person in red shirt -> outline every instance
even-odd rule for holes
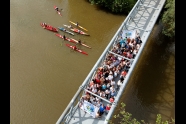
[[[95,84],[95,80],[93,78],[89,85],[90,87]]]
[[[110,103],[111,101],[113,104],[114,100],[114,98],[113,95],[110,99]]]
[[[109,111],[111,107],[111,105],[109,104],[107,104],[105,111],[105,112],[107,115]]]

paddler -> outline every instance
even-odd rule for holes
[[[67,39],[66,38],[65,34],[64,36],[63,34],[63,40]]]
[[[41,23],[43,24],[43,28],[46,28],[47,26],[47,24],[45,23]]]
[[[78,30],[79,35],[81,31],[82,30]]]
[[[70,24],[68,27],[69,28],[73,28]]]
[[[77,28],[79,25],[79,23],[77,21],[76,24]]]
[[[78,43],[81,44],[81,40],[79,38]]]
[[[59,12],[59,8],[57,7],[55,7],[55,9],[58,13]]]
[[[75,46],[72,47],[74,51],[75,50],[78,48]]]

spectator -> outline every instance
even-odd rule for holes
[[[102,103],[101,103],[99,99],[96,103],[96,106],[99,108],[100,107]],[[96,98],[97,98],[97,97],[96,96]]]
[[[106,99],[109,99],[110,97],[110,89],[108,87],[105,91],[105,95]]]
[[[112,72],[110,72],[108,78],[108,80],[112,81],[111,80],[113,79],[113,75]]]
[[[110,97],[115,97],[116,95],[116,94],[115,90],[111,90],[110,95],[112,96]]]
[[[95,84],[95,80],[93,78],[89,85],[90,87]]]
[[[105,93],[106,92],[102,91],[101,90],[100,95],[102,98],[105,98]]]
[[[125,79],[126,74],[127,76],[127,71],[125,69],[123,72],[122,70],[120,77],[123,76]]]
[[[111,106],[110,104],[107,104],[105,111],[105,114],[108,114],[109,110],[110,110]]]
[[[107,84],[107,88],[109,88],[110,90],[111,84],[110,80]]]
[[[119,80],[118,80],[116,88],[117,92],[118,91],[123,82],[123,80],[121,79]]]
[[[110,103],[111,101],[113,103],[115,99],[113,98],[115,97],[111,97],[110,99]]]
[[[115,90],[115,88],[116,87],[112,86],[110,87],[110,91]]]
[[[99,110],[100,116],[105,112],[105,108],[106,108],[103,103],[102,105],[101,103],[101,107],[100,105],[98,112]]]
[[[111,81],[111,86],[115,86],[116,83],[115,82],[113,78]]]
[[[101,88],[102,88],[102,91],[105,91],[107,87],[105,83],[104,83]]]

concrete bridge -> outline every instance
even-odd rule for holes
[[[115,109],[121,96],[124,91],[128,81],[144,48],[146,43],[147,42],[151,32],[159,16],[164,5],[166,0],[138,0],[131,11],[126,18],[116,33],[113,37],[104,51],[90,72],[84,81],[81,85],[76,93],[62,114],[57,121],[56,124],[106,124],[109,122],[106,120],[110,120]],[[113,54],[118,57],[122,58],[129,61],[130,63],[130,68],[120,88],[117,92],[114,102],[110,102],[110,101],[95,94],[87,90],[87,86],[91,81],[94,77],[96,73],[98,68],[103,66],[104,61],[106,58],[108,54]],[[103,114],[101,118],[95,118],[90,115],[91,114],[84,112],[81,108],[80,110],[79,104],[81,101],[81,97],[86,93],[84,92],[88,92],[93,95],[101,99],[104,104],[108,104],[107,103],[111,104],[111,108],[108,114],[107,115]],[[131,32],[131,34],[129,34],[129,37],[134,37],[134,32],[138,32],[140,37],[141,37],[142,42],[139,50],[135,58],[130,59],[124,56],[115,53],[111,51],[115,45],[119,42],[119,41],[122,35],[123,39],[127,35],[127,31]],[[115,78],[116,84],[119,79],[120,78]]]

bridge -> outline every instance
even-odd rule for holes
[[[164,6],[166,0],[138,0],[116,33],[113,37],[104,51],[90,72],[73,97],[70,102],[57,121],[56,124],[106,124],[109,122],[106,120],[110,120],[115,109],[118,104],[118,102],[124,91],[131,74],[132,74],[134,68],[143,50],[153,28],[158,18],[161,11]],[[107,99],[95,94],[87,89],[89,84],[95,76],[99,68],[99,67],[103,67],[105,65],[104,61],[107,59],[108,55],[113,55],[121,60],[126,60],[129,64],[129,68],[125,77],[123,83],[117,91],[116,93],[117,93],[115,97],[114,102],[111,102]],[[96,115],[92,115],[89,113],[85,112],[83,108],[79,105],[83,102],[82,100],[82,96],[86,94],[87,92],[92,95],[98,98],[105,104],[109,104],[111,105],[111,109],[109,110],[108,114],[103,114],[101,118],[97,118],[93,117]],[[119,42],[120,44],[121,38],[126,41],[125,37],[134,38],[135,38],[136,34],[140,36],[142,42],[138,51],[135,57],[131,58],[117,53],[113,51],[113,49]],[[120,77],[116,76],[118,77],[114,78],[115,82],[116,82],[116,84]]]

